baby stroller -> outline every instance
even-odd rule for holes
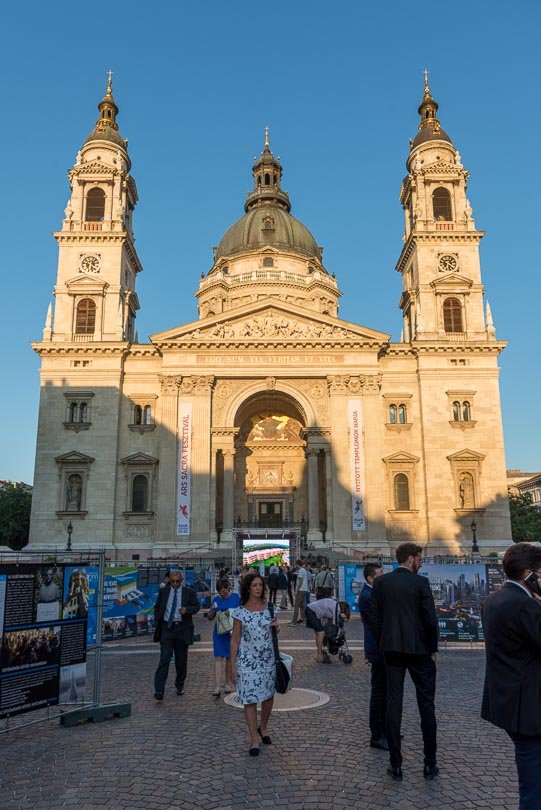
[[[323,653],[326,663],[330,663],[330,656],[337,656],[346,665],[352,664],[353,658],[350,653],[344,628],[344,619],[340,614],[337,604],[335,621],[328,621],[324,628]]]

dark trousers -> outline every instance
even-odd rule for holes
[[[274,588],[270,588],[272,589],[269,589],[269,600],[272,604],[276,605],[277,591],[278,590]]]
[[[371,666],[371,689],[369,709],[369,724],[372,740],[379,740],[385,736],[386,694],[386,677],[384,656],[380,653],[366,653],[366,658]]]
[[[508,732],[514,743],[515,749],[515,758],[518,776],[520,797],[519,810],[538,810],[541,805],[541,736],[529,736]]]
[[[436,764],[437,728],[434,703],[436,680],[436,665],[431,656],[399,653],[384,653],[387,685],[386,730],[386,734],[389,745],[391,767],[398,767],[402,766],[401,743],[400,739],[405,672],[408,671],[416,689],[417,704],[419,710],[424,747],[424,763],[429,766]]]
[[[187,670],[188,645],[181,634],[180,630],[173,626],[170,630],[164,624],[160,639],[160,660],[154,677],[155,692],[159,693],[163,693],[166,685],[171,657],[174,652],[176,673],[175,686],[177,690],[183,689]]]
[[[294,599],[292,591],[292,586],[290,582],[288,585],[288,595],[291,606],[292,608],[294,605]]]

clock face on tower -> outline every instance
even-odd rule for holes
[[[81,260],[81,271],[89,273],[98,273],[100,269],[100,265],[99,258],[94,255],[85,255]]]
[[[456,256],[451,254],[443,254],[439,256],[438,267],[440,272],[455,272],[458,268],[458,261]]]

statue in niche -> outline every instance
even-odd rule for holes
[[[465,472],[461,474],[459,484],[459,494],[460,506],[465,509],[474,508],[475,504],[474,499],[474,488],[473,479],[470,473]]]
[[[71,200],[70,198],[67,202],[66,207],[64,211],[65,215],[65,219],[69,221],[70,220],[72,219],[74,213],[73,209],[71,205]]]
[[[73,474],[69,476],[67,483],[67,498],[66,511],[70,511],[79,512],[81,509],[82,482],[81,475]]]
[[[251,487],[254,485],[254,475],[252,471],[250,470],[247,475],[247,484],[250,488]]]

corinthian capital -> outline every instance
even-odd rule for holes
[[[161,396],[177,396],[182,379],[182,376],[170,375],[159,375],[160,387]]]

